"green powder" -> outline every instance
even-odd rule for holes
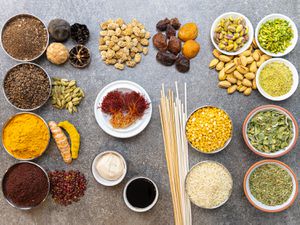
[[[272,62],[274,63],[267,64],[262,70],[259,77],[259,83],[264,91],[271,96],[276,97],[284,95],[288,93],[291,89],[293,82],[293,75],[291,71],[288,66],[287,67],[284,63],[276,62]]]

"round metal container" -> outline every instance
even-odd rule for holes
[[[8,103],[18,110],[25,112],[33,111],[40,108],[47,102],[51,95],[51,91],[52,83],[51,79],[47,72],[39,65],[31,62],[27,62],[25,63],[20,63],[14,66],[8,70],[3,80],[2,84],[2,88],[4,96]],[[34,108],[30,109],[23,109],[16,106],[11,102],[9,101],[8,97],[7,97],[5,92],[4,83],[10,71],[16,67],[25,64],[30,64],[39,67],[40,69],[44,71],[44,72],[47,76],[49,81],[49,94],[46,101],[45,101],[40,105]]]
[[[226,142],[223,147],[222,147],[211,152],[207,152],[201,151],[202,150],[196,148],[192,145],[187,137],[187,135],[186,134],[186,138],[190,146],[197,151],[205,154],[214,154],[219,152],[226,148],[230,142],[232,138],[233,134],[233,124],[231,118],[227,112],[223,109],[222,108],[210,105],[205,105],[197,108],[189,115],[185,125],[185,135],[186,133],[186,129],[187,123],[191,116],[197,111],[202,108],[210,107],[217,108],[225,112],[228,116],[231,122],[232,126],[231,135],[230,137]]]
[[[38,206],[44,202],[48,196],[50,192],[50,180],[48,175],[44,168],[37,164],[37,163],[26,161],[22,162],[19,162],[13,165],[5,171],[5,173],[2,179],[2,192],[5,199],[8,203],[8,204],[17,209],[22,210],[29,210]],[[45,197],[38,205],[30,207],[22,207],[18,206],[9,200],[6,196],[4,192],[4,185],[5,177],[9,171],[10,170],[15,166],[22,163],[27,163],[32,164],[38,167],[43,171],[47,178],[48,182],[48,189],[47,193]]]
[[[219,204],[219,205],[209,208],[202,207],[198,205],[194,202],[193,202],[188,194],[187,194],[188,196],[191,202],[195,205],[201,208],[208,209],[215,209],[220,207],[226,203],[229,199],[232,193],[233,187],[233,179],[231,174],[227,168],[222,164],[218,162],[210,160],[204,160],[206,161],[202,161],[196,164],[190,169],[185,178],[185,188],[186,194],[187,192],[186,186],[187,180],[187,178],[193,169],[199,165],[205,163],[209,162],[217,164],[224,168],[225,171],[230,175],[232,182],[232,186],[229,194],[227,199]]]
[[[2,145],[3,147],[9,155],[18,160],[23,161],[33,160],[39,157],[45,152],[49,145],[51,139],[51,135],[49,127],[46,121],[40,116],[34,113],[30,112],[21,112],[12,116],[7,120],[3,126],[2,131]],[[15,116],[19,115],[22,114],[31,114],[39,118],[43,121],[45,125],[48,129],[49,138],[48,143],[46,147],[41,153],[41,154],[33,158],[24,159],[18,158],[17,158],[7,150],[7,148],[5,147],[3,138],[4,130],[7,125]]]
[[[13,16],[7,20],[4,24],[4,25],[1,30],[1,34],[0,38],[1,46],[3,50],[6,54],[7,55],[12,59],[21,62],[28,62],[33,61],[37,59],[43,55],[47,48],[49,43],[49,33],[47,27],[43,21],[39,18],[31,14],[23,13],[25,14],[18,14],[14,16]],[[47,42],[45,47],[41,53],[37,56],[34,58],[26,60],[17,59],[11,56],[6,50],[3,45],[2,39],[3,33],[4,30],[9,23],[10,22],[18,17],[24,17],[22,16],[28,17],[32,17],[38,20],[42,23],[46,30],[47,34]]]

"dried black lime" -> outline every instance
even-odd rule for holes
[[[83,45],[84,44],[88,41],[89,37],[89,31],[86,25],[77,23],[76,23],[71,26],[71,38],[76,42]]]
[[[55,41],[62,42],[66,41],[69,38],[70,34],[70,24],[66,21],[62,19],[55,19],[51,20],[48,26],[48,30],[51,38],[55,40]]]
[[[90,52],[88,48],[82,45],[77,45],[71,49],[69,53],[69,60],[72,66],[76,67],[77,68],[83,68],[87,66],[90,62]]]

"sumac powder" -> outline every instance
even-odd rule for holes
[[[6,198],[15,205],[19,207],[32,207],[36,206],[44,200],[47,195],[49,190],[48,179],[46,175],[42,169],[35,165],[30,163],[20,163],[11,167],[5,175],[3,179],[3,193]]]
[[[47,45],[48,41],[48,36],[47,29],[41,21],[37,18],[33,16],[29,15],[19,15],[12,18],[5,26],[2,33],[2,43],[4,48],[9,55],[16,59],[21,60],[31,60],[39,56],[45,49]]]
[[[48,100],[51,90],[50,82],[48,77],[44,70],[34,64],[28,63],[20,64],[12,68],[8,73],[4,81],[4,91],[6,96],[11,103],[17,107],[23,109],[32,109],[40,106]]]

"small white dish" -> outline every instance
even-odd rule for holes
[[[124,80],[120,80],[111,83],[105,86],[99,93],[95,101],[94,110],[96,120],[99,125],[103,130],[103,131],[112,136],[119,138],[129,138],[134,136],[138,134],[144,130],[150,121],[152,114],[152,107],[151,100],[147,92],[139,85],[133,82]],[[150,103],[148,108],[142,118],[139,119],[130,126],[126,128],[121,129],[117,129],[112,126],[109,121],[110,116],[102,112],[99,107],[105,96],[110,92],[115,90],[124,91],[135,91],[140,93],[144,95],[145,99]]]
[[[260,66],[256,74],[256,82],[258,91],[266,98],[271,100],[274,101],[281,101],[286,99],[290,97],[296,90],[298,86],[299,82],[299,78],[297,70],[293,64],[287,60],[282,58],[274,58],[266,61]],[[283,63],[287,66],[288,66],[292,73],[293,77],[293,84],[289,92],[284,95],[280,96],[274,97],[265,92],[261,86],[259,82],[259,77],[261,72],[264,68],[267,65],[274,62],[278,62]]]
[[[158,200],[159,194],[157,185],[150,179],[146,177],[140,176],[136,177],[135,177],[129,180],[126,184],[123,191],[123,198],[125,203],[128,208],[135,212],[144,212],[148,211],[154,207]],[[129,202],[126,195],[127,188],[130,183],[135,180],[141,178],[145,179],[151,182],[155,188],[156,192],[156,195],[154,201],[148,206],[144,208],[140,208],[132,206]]]
[[[266,16],[258,23],[258,24],[255,30],[255,40],[260,50],[266,54],[271,56],[274,57],[280,57],[286,55],[292,51],[295,47],[297,43],[298,39],[298,31],[296,26],[294,22],[288,17],[284,15],[280,14],[271,14]],[[293,30],[294,36],[292,40],[291,41],[292,44],[282,53],[275,53],[277,54],[268,51],[261,47],[261,46],[258,40],[258,35],[261,25],[270,20],[276,19],[278,18],[283,19],[289,22]]]
[[[123,156],[119,153],[115,151],[105,151],[103,152],[102,152],[95,157],[92,163],[92,173],[97,182],[105,186],[114,186],[120,183],[121,183],[125,176],[127,172],[127,165],[125,160]],[[99,175],[99,174],[96,168],[97,161],[104,155],[108,153],[112,153],[115,154],[121,158],[124,164],[124,172],[122,176],[119,179],[115,180],[109,180],[105,179]]]
[[[263,160],[256,163],[251,166],[248,170],[244,178],[243,186],[245,194],[250,203],[256,208],[264,212],[273,213],[280,212],[286,209],[292,205],[296,199],[296,198],[298,194],[298,182],[295,174],[289,166],[285,164],[280,161],[276,160],[266,159],[268,160]],[[251,174],[259,167],[266,164],[274,164],[281,167],[282,168],[286,171],[287,171],[291,178],[292,178],[293,188],[292,192],[288,200],[284,203],[280,205],[273,206],[269,206],[262,203],[257,200],[252,194],[250,190],[250,186],[249,181]]]
[[[228,12],[221,15],[217,18],[216,18],[211,27],[210,36],[211,36],[211,40],[215,48],[222,53],[226,55],[238,55],[247,50],[250,46],[253,40],[254,34],[254,30],[252,24],[248,18],[242,14],[235,12]],[[217,43],[215,43],[214,38],[214,31],[221,19],[230,17],[231,16],[234,18],[238,17],[242,17],[246,22],[246,26],[248,27],[249,31],[248,30],[249,37],[248,41],[244,44],[244,46],[237,51],[235,52],[229,52],[222,50],[219,48]]]

